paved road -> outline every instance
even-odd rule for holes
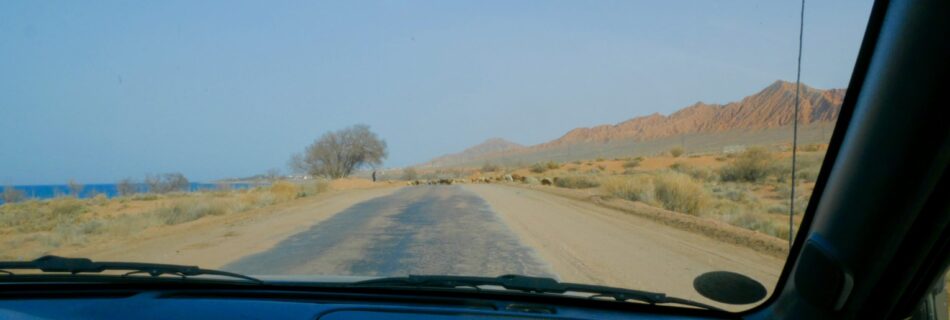
[[[392,194],[359,203],[313,226],[308,230],[289,237],[269,250],[248,256],[227,265],[223,269],[249,274],[365,275],[390,276],[412,274],[439,274],[492,276],[510,273],[543,276],[556,276],[532,249],[524,245],[512,231],[504,225],[483,199],[459,186],[422,186],[402,189]]]
[[[248,274],[400,276],[410,274],[485,275],[519,274],[554,277],[564,281],[598,284],[663,292],[676,296],[712,303],[697,294],[692,287],[692,280],[705,272],[725,270],[742,273],[761,282],[771,291],[782,269],[783,260],[685,231],[670,228],[647,219],[535,190],[499,185],[405,187],[392,193],[357,203],[313,225],[307,230],[291,235],[267,250],[241,258],[221,268]],[[719,306],[738,310],[747,307]]]

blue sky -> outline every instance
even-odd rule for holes
[[[799,1],[277,1],[93,1],[3,1],[0,8],[0,184],[62,183],[71,178],[85,183],[112,182],[125,177],[140,178],[148,173],[181,172],[196,181],[261,173],[271,168],[285,169],[286,159],[325,132],[358,123],[368,124],[388,142],[391,152],[385,166],[403,166],[462,149],[494,136],[532,145],[556,138],[571,128],[616,122],[655,112],[666,114],[697,101],[725,103],[755,92],[778,79],[795,80]],[[846,87],[871,5],[870,1],[810,1],[806,10],[803,82],[819,88]]]

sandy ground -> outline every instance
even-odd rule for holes
[[[354,204],[395,192],[400,187],[384,187],[380,188],[332,191],[319,195],[244,213],[198,220],[193,222],[161,229],[156,232],[147,232],[124,243],[105,242],[96,244],[90,244],[78,249],[65,249],[54,251],[56,255],[86,257],[98,260],[136,261],[196,265],[206,268],[216,268],[244,256],[264,251],[290,236],[304,231],[312,225],[322,222]]]
[[[130,243],[101,243],[57,254],[88,257],[98,260],[125,260],[183,264],[255,274],[338,275],[394,275],[417,274],[499,275],[511,273],[555,277],[562,281],[598,284],[662,292],[679,297],[711,303],[696,293],[691,284],[695,277],[706,272],[724,270],[739,272],[760,281],[771,291],[782,269],[782,259],[660,224],[644,218],[573,199],[535,190],[493,184],[482,185],[398,187],[392,186],[331,192],[282,204],[263,210],[199,220],[139,235]],[[731,306],[738,311],[749,306]]]
[[[686,298],[707,301],[696,293],[692,285],[693,279],[702,273],[721,270],[739,272],[763,283],[770,293],[781,272],[784,261],[749,249],[718,242],[697,234],[670,228],[649,220],[594,205],[533,190],[496,185],[468,185],[464,187],[484,198],[505,224],[515,232],[525,244],[535,249],[543,260],[550,264],[562,281],[580,282],[659,291]]]

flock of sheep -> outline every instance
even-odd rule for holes
[[[542,178],[539,180],[532,177],[528,177],[517,174],[507,174],[500,176],[482,176],[469,178],[439,179],[428,179],[407,181],[407,185],[411,186],[424,185],[447,185],[467,183],[485,183],[508,182],[535,183],[539,183],[543,185],[552,185],[556,178]]]

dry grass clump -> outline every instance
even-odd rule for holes
[[[640,159],[633,159],[631,160],[625,161],[622,165],[622,167],[627,169],[634,168],[639,166],[641,161]]]
[[[311,181],[301,184],[300,188],[300,192],[297,197],[307,197],[311,196],[328,191],[330,188],[330,182],[322,179]]]
[[[646,174],[623,177],[611,177],[603,180],[601,188],[606,194],[628,200],[645,202],[649,204],[658,205],[669,210],[692,215],[698,215],[706,206],[708,202],[708,196],[702,185],[687,175],[676,172],[661,172],[653,174]]]
[[[654,203],[653,193],[654,194],[652,178],[648,175],[637,175],[629,177],[611,177],[603,180],[601,184],[601,189],[608,195],[632,201],[639,201],[649,203]]]
[[[773,170],[775,157],[766,149],[759,147],[746,149],[728,164],[719,169],[719,175],[723,181],[762,182]]]
[[[673,157],[679,157],[685,153],[684,149],[679,147],[675,147],[669,150],[669,154]]]
[[[530,171],[536,173],[542,173],[548,170],[553,170],[557,169],[561,167],[561,164],[558,163],[553,161],[548,161],[546,162],[539,162],[532,165]]]
[[[291,182],[283,181],[278,181],[273,183],[270,187],[270,192],[273,196],[277,202],[282,202],[291,200],[297,198],[300,192],[301,188],[299,185]]]
[[[666,172],[658,174],[654,178],[654,185],[655,199],[666,209],[678,212],[686,213],[692,215],[698,215],[706,204],[706,195],[702,185],[687,175],[676,172]]]
[[[167,225],[173,225],[193,221],[209,215],[214,216],[218,216],[230,213],[235,210],[225,201],[214,199],[215,200],[201,199],[187,199],[185,200],[176,202],[170,206],[161,208],[150,213],[157,216],[160,221]]]
[[[598,187],[601,184],[598,180],[592,177],[584,176],[567,176],[565,177],[559,177],[554,180],[554,184],[559,187],[565,188],[578,189],[585,189]]]
[[[716,176],[714,172],[707,168],[701,168],[685,163],[681,162],[677,162],[670,165],[670,169],[688,175],[694,179],[701,181],[708,181],[715,180]]]

